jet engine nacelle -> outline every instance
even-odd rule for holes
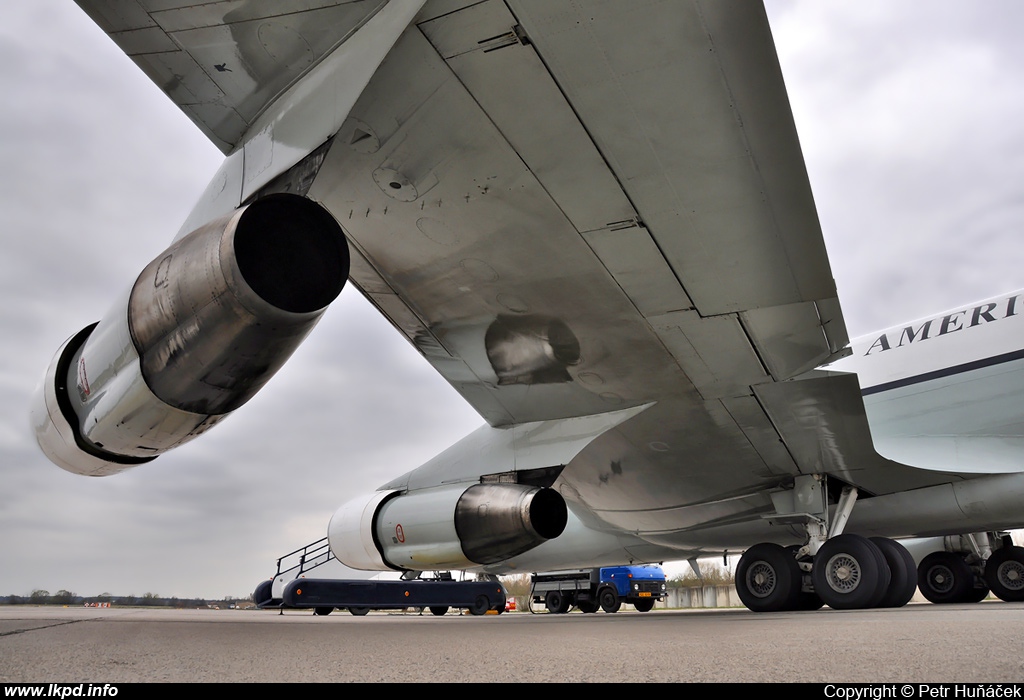
[[[331,215],[317,203],[297,195],[279,194],[262,198],[177,240],[144,269],[128,293],[98,322],[76,334],[59,349],[32,401],[31,420],[40,447],[49,459],[66,470],[85,475],[108,475],[151,460],[161,453],[194,438],[250,399],[285,362],[340,292],[349,274],[349,253],[343,232]]]
[[[469,568],[498,562],[523,553],[561,534],[567,523],[567,509],[564,499],[554,489],[512,484],[443,485],[410,492],[378,491],[352,500],[337,510],[328,528],[330,548],[339,561],[352,568],[366,570],[410,570],[425,571]]]

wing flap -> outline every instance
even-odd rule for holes
[[[552,80],[536,52],[522,47],[516,32],[517,20],[503,3],[486,2],[420,25],[420,29],[576,229],[581,232],[604,229],[617,223],[636,219],[636,213],[580,122]]]
[[[626,192],[702,316],[836,297],[835,290],[784,86],[764,10],[747,4],[715,2],[665,2],[578,4],[517,0],[510,3],[532,42]]]
[[[692,303],[647,230],[633,222],[624,222],[622,226],[586,232],[583,237],[608,271],[643,316],[648,318],[674,311],[693,309]]]

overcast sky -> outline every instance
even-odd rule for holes
[[[329,517],[340,503],[418,465],[483,422],[354,290],[346,290],[305,345],[257,397],[206,437],[135,470],[105,480],[77,477],[49,464],[37,449],[27,427],[27,399],[65,337],[99,318],[149,261],[167,245],[221,160],[221,155],[157,88],[68,0],[0,4],[0,151],[6,172],[0,193],[1,281],[4,302],[0,316],[0,595],[65,588],[87,595],[104,592],[193,596],[243,595],[272,573],[276,556],[324,535]],[[769,3],[769,12],[849,330],[852,336],[1024,286],[1021,255],[1024,167],[1024,2],[785,2]]]

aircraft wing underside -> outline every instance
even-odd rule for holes
[[[962,479],[912,468],[880,458],[873,449],[855,376],[807,372],[843,354],[848,339],[767,19],[762,8],[747,3],[697,2],[594,3],[542,0],[429,1],[388,54],[335,136],[298,167],[304,176],[284,174],[267,187],[297,191],[325,205],[345,230],[352,253],[351,280],[493,427],[556,420],[651,405],[592,442],[562,472],[561,489],[607,525],[651,535],[755,518],[770,505],[765,492],[803,473],[829,473],[874,495]],[[257,15],[261,3],[208,2],[154,12],[137,0],[135,25],[89,2],[80,3],[223,150],[236,148],[268,102],[368,20],[383,2],[300,3],[302,12]],[[231,59],[253,68],[244,76],[228,74],[224,48]]]

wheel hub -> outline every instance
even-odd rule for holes
[[[936,566],[928,571],[928,579],[933,589],[938,592],[943,593],[949,592],[953,588],[954,582],[954,577],[951,571],[945,567],[941,566]]]
[[[1024,589],[1024,566],[1019,562],[1010,560],[1003,563],[998,569],[997,573],[1000,583],[1008,589],[1015,591],[1019,591]]]
[[[752,564],[747,571],[747,587],[751,594],[759,598],[765,598],[772,594],[777,584],[776,572],[772,566],[766,562],[759,561]]]
[[[862,576],[860,566],[857,560],[846,554],[841,553],[832,557],[826,564],[826,579],[829,586],[834,590],[841,593],[848,593],[856,589],[860,583]]]

